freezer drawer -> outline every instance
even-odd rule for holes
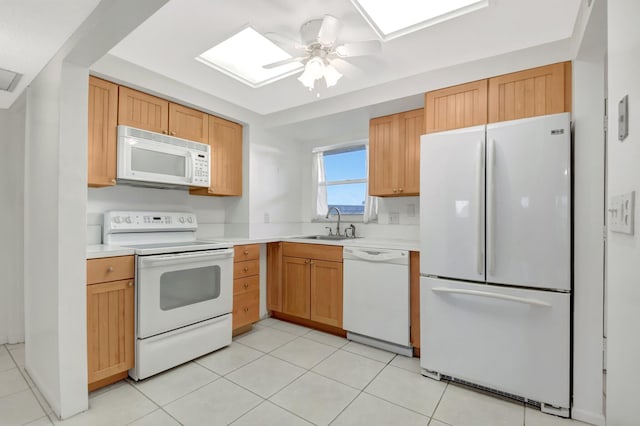
[[[569,408],[570,388],[570,294],[535,290],[518,289],[421,277],[421,367],[427,370],[450,376],[480,385],[558,407]]]

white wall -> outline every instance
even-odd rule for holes
[[[638,423],[638,379],[640,375],[640,305],[640,246],[638,225],[640,218],[636,207],[635,221],[636,225],[635,235],[631,236],[609,232],[607,247],[607,333],[608,337],[606,403],[607,426],[624,426]],[[637,19],[640,14],[640,2],[633,0],[609,0],[608,5],[608,86],[609,134],[607,162],[608,177],[607,192],[609,197],[630,191],[640,195],[640,88],[640,27]],[[617,119],[618,101],[625,95],[629,95],[629,137],[621,143],[617,139]]]
[[[605,90],[606,16],[606,4],[602,1],[596,1],[593,6],[578,55],[573,64],[573,82],[574,162],[574,269],[573,402],[572,417],[590,423],[604,426],[603,369],[604,244],[602,231],[604,222],[604,177],[605,147],[603,123]]]
[[[24,297],[23,274],[23,193],[24,129],[24,98],[19,104],[8,110],[0,110],[0,128],[3,133],[0,140],[2,154],[0,158],[0,215],[0,233],[3,237],[3,243],[0,249],[0,343],[16,343],[24,341]]]

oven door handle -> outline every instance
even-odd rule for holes
[[[139,258],[140,265],[141,267],[163,265],[174,265],[188,263],[195,261],[208,260],[217,260],[231,258],[233,257],[233,249],[224,249],[220,250],[215,250],[192,253],[186,253],[163,255],[153,255]]]

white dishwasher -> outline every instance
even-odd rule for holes
[[[400,250],[345,246],[343,250],[344,270],[343,297],[343,325],[349,339],[408,356],[412,356],[412,349],[410,341],[410,302],[409,251]]]

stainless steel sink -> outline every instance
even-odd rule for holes
[[[350,239],[350,237],[347,237],[339,235],[315,235],[311,236],[303,237],[305,239],[327,240],[332,240],[337,241],[341,240]]]

